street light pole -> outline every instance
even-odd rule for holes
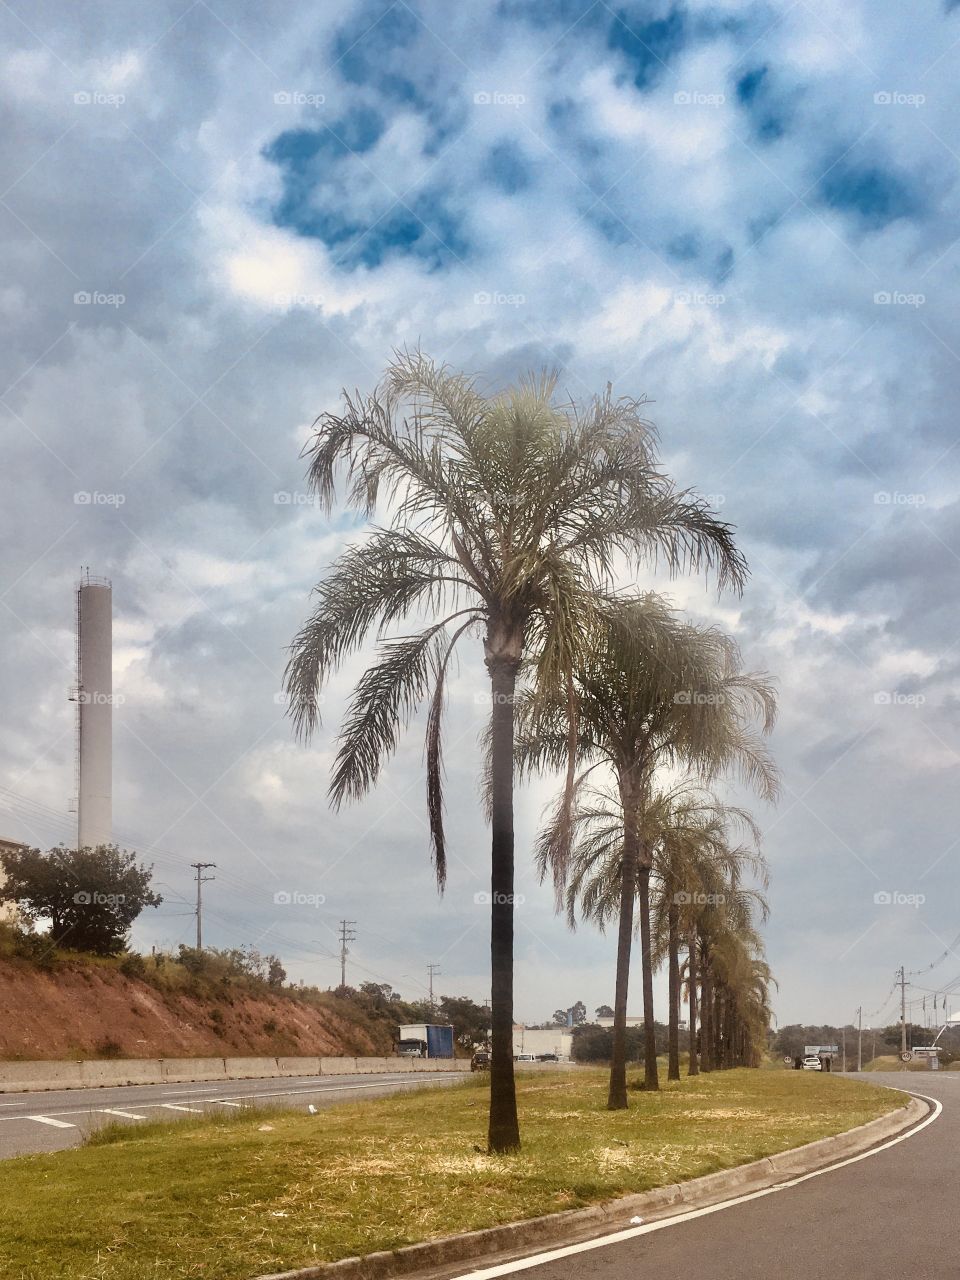
[[[857,1072],[862,1072],[862,1004],[858,1009],[858,1031],[857,1054]]]

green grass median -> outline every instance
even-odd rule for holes
[[[309,1113],[266,1110],[112,1129],[84,1147],[52,1155],[21,1157],[0,1163],[0,1275],[11,1280],[181,1280],[235,1280],[576,1207],[740,1164],[863,1124],[903,1104],[900,1093],[813,1073],[736,1070],[668,1084],[658,1095],[632,1091],[629,1112],[606,1112],[606,1072],[586,1068],[518,1076],[523,1148],[518,1156],[490,1158],[483,1153],[488,1091],[487,1078]]]

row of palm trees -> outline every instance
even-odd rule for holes
[[[661,467],[643,401],[604,394],[583,408],[555,404],[555,380],[546,375],[493,395],[417,351],[398,353],[373,394],[345,393],[342,412],[321,415],[307,449],[310,484],[329,511],[342,483],[347,503],[372,520],[379,510],[388,518],[343,553],[315,589],[316,607],[293,641],[285,683],[296,728],[306,738],[319,726],[320,690],[345,657],[375,635],[375,658],[357,684],[339,736],[329,791],[335,807],[370,790],[413,713],[425,705],[427,802],[433,863],[441,891],[446,879],[443,784],[443,711],[451,661],[461,639],[479,634],[490,682],[491,708],[484,773],[491,830],[491,1096],[488,1139],[490,1152],[514,1151],[520,1144],[513,1056],[514,780],[550,768],[565,779],[534,853],[568,912],[619,926],[610,1106],[626,1106],[626,1013],[631,949],[638,922],[642,950],[647,1084],[657,1083],[653,1027],[653,964],[663,946],[671,972],[671,1018],[679,1006],[681,945],[686,944],[688,988],[701,1009],[701,1054],[704,1070],[749,1057],[765,994],[751,992],[763,982],[749,890],[740,887],[744,871],[762,869],[758,853],[729,842],[737,824],[755,834],[745,813],[723,807],[706,788],[733,772],[767,799],[776,792],[776,774],[763,741],[774,717],[774,697],[766,677],[743,672],[736,645],[718,629],[687,622],[659,596],[621,587],[642,567],[663,564],[670,575],[704,571],[723,589],[741,590],[748,570],[728,526],[691,492],[679,491]],[[399,624],[413,617],[419,629],[397,635]]]

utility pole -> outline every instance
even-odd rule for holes
[[[858,1036],[857,1059],[857,1072],[862,1072],[862,1004],[858,1009]]]
[[[358,923],[354,920],[341,920],[340,925],[340,938],[341,948],[340,952],[341,970],[341,987],[346,987],[346,960],[348,953],[347,943],[356,940],[356,935],[351,928]]]
[[[429,1001],[432,1008],[434,1005],[434,988],[433,981],[435,976],[439,976],[441,972],[439,964],[430,963],[428,967],[429,993]]]
[[[215,868],[216,864],[212,862],[198,862],[190,864],[196,871],[196,949],[199,954],[202,950],[202,884],[213,881],[215,877],[202,875],[203,871],[208,869]]]
[[[846,1034],[845,1025],[841,1028],[842,1036],[842,1072],[846,1073]]]
[[[905,990],[906,985],[905,978],[905,968],[901,964],[898,980],[901,986],[901,1061],[904,1061],[903,1056],[907,1051],[906,1009]]]

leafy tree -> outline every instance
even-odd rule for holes
[[[146,907],[158,907],[163,899],[151,890],[152,867],[137,864],[135,852],[121,851],[116,845],[74,850],[59,846],[43,854],[39,849],[21,848],[0,855],[6,879],[0,890],[0,900],[16,902],[23,920],[32,926],[40,921],[50,920],[48,939],[57,946],[107,956],[121,954],[126,948],[130,926]]]
[[[595,1015],[597,1019],[604,1018],[614,1018],[614,1009],[610,1006],[605,1004],[596,1008]]]
[[[678,490],[658,466],[654,435],[640,401],[602,396],[583,410],[554,404],[555,379],[546,374],[498,394],[483,395],[473,381],[414,352],[397,355],[379,388],[367,397],[344,395],[344,412],[323,414],[308,449],[310,482],[328,511],[333,507],[339,476],[345,476],[349,503],[370,518],[387,507],[390,521],[347,549],[316,588],[317,608],[294,639],[285,681],[296,731],[308,737],[319,724],[319,689],[372,631],[379,645],[375,663],[360,677],[340,735],[330,790],[335,805],[367,794],[396,745],[399,732],[419,705],[427,702],[427,805],[436,878],[441,890],[447,877],[442,784],[442,722],[447,671],[457,642],[468,633],[480,634],[490,683],[491,957],[492,1047],[488,1150],[505,1153],[520,1146],[512,1050],[514,923],[514,698],[522,666],[536,687],[569,694],[582,649],[601,618],[616,566],[663,558],[671,572],[716,567],[719,580],[741,584],[745,570],[729,530],[699,499]],[[416,634],[396,636],[394,629],[410,616],[427,613],[431,622]]]
[[[442,996],[439,1001],[438,1008],[439,1021],[453,1025],[457,1043],[464,1049],[470,1051],[477,1047],[489,1045],[491,1026],[491,1009],[478,1004],[469,997]]]

